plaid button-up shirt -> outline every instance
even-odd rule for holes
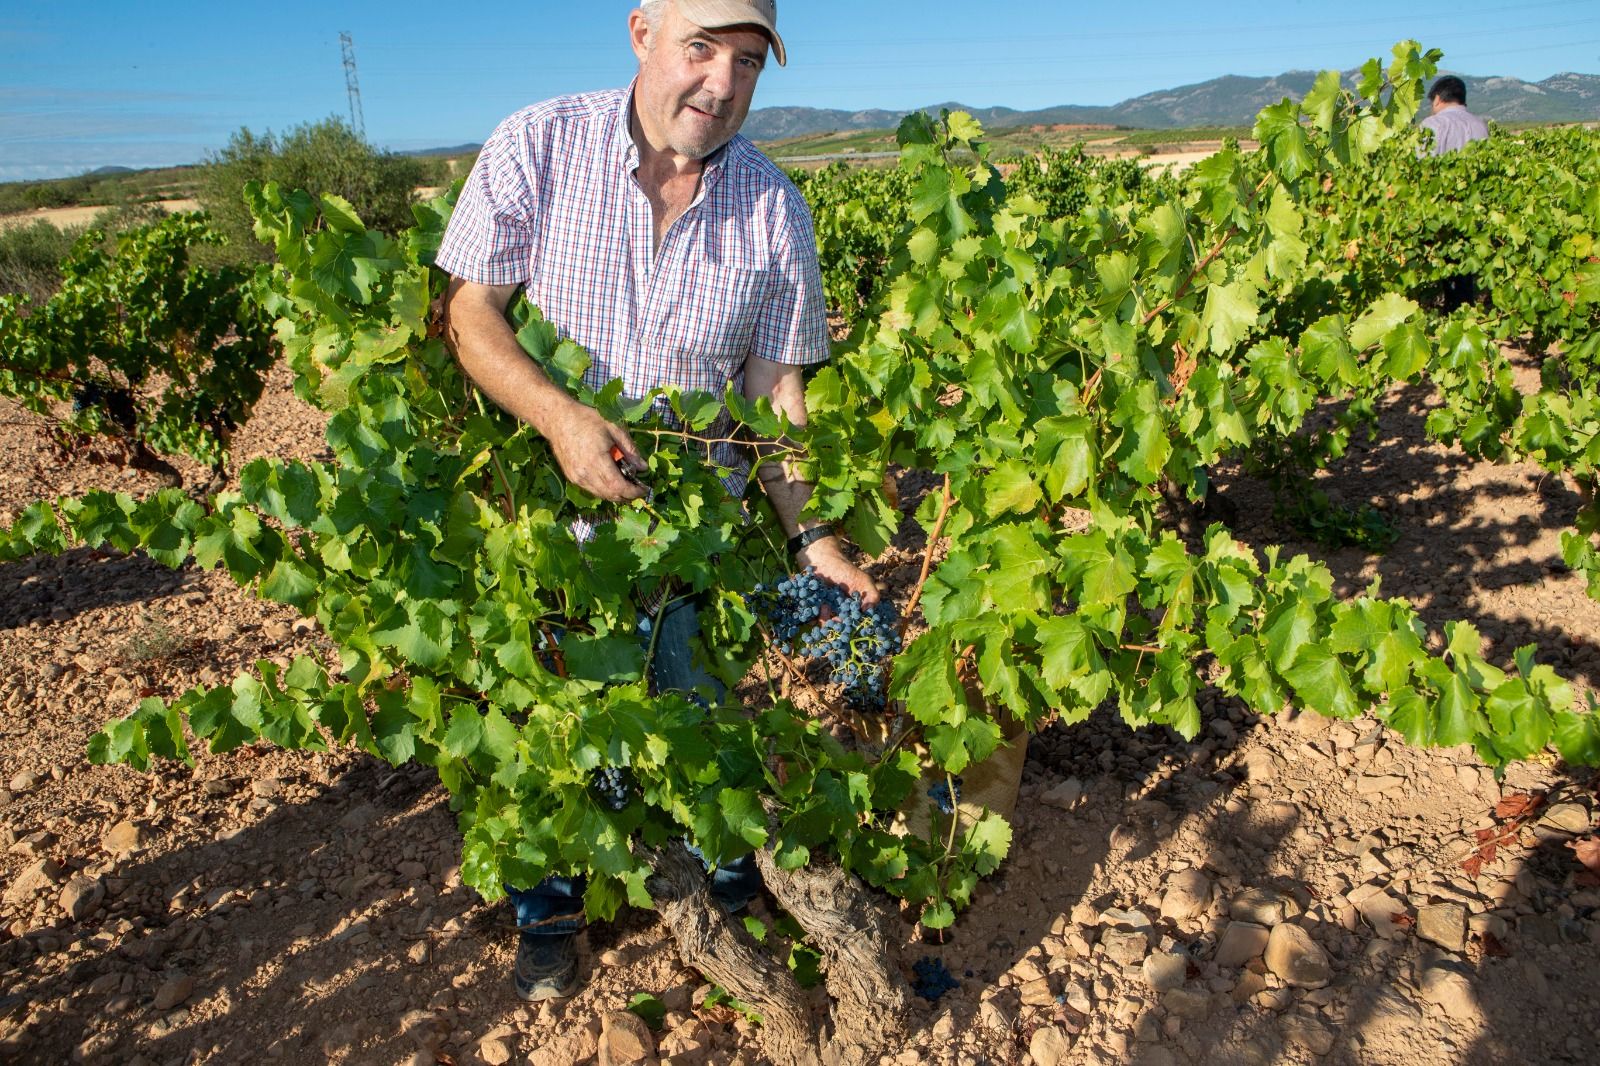
[[[558,98],[526,109],[505,120],[486,142],[456,206],[435,262],[457,278],[489,285],[519,284],[560,334],[585,347],[595,360],[584,378],[593,389],[620,377],[629,396],[642,396],[658,385],[721,394],[730,381],[742,388],[744,362],[750,354],[782,364],[807,364],[828,358],[826,315],[810,212],[794,184],[741,135],[706,160],[697,197],[654,249],[653,209],[636,179],[640,153],[630,133],[631,88]],[[742,494],[748,465],[746,449],[721,445],[711,457],[731,471],[729,490]]]

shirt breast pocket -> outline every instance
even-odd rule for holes
[[[700,363],[708,380],[695,382],[695,387],[717,390],[741,368],[750,350],[768,279],[768,271],[699,263],[685,274],[663,315],[662,346],[673,358],[686,368]]]

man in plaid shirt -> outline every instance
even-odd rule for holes
[[[454,277],[446,299],[449,338],[465,371],[491,399],[544,435],[569,481],[600,498],[619,503],[645,494],[611,459],[615,448],[634,470],[644,465],[628,433],[553,383],[523,352],[504,316],[519,286],[561,334],[583,345],[595,360],[586,378],[592,387],[620,377],[632,396],[662,385],[720,393],[732,381],[751,399],[765,396],[796,425],[806,421],[802,367],[828,358],[825,310],[809,210],[792,183],[739,133],[770,48],[780,66],[787,61],[772,0],[644,0],[628,21],[640,73],[628,89],[560,98],[527,108],[503,122],[483,147],[450,223],[436,263]],[[521,932],[514,975],[517,993],[530,1000],[567,996],[577,987],[576,934],[581,922],[582,879],[550,878],[538,886],[510,891]],[[879,595],[870,578],[849,561],[827,527],[799,517],[811,490],[781,463],[768,463],[756,473],[786,529],[796,563],[872,601]],[[698,629],[688,602],[646,623],[659,629],[655,684],[664,689],[716,683],[690,661],[689,642]],[[718,869],[713,888],[729,907],[742,905],[757,889],[753,862]],[[730,489],[742,492],[746,458],[729,454],[716,458],[735,472]]]

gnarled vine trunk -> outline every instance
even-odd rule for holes
[[[826,958],[826,987],[833,998],[832,1029],[825,1055],[828,1062],[849,1062],[882,1048],[906,1033],[911,991],[898,965],[892,930],[895,914],[888,902],[838,866],[824,861],[791,872],[779,868],[769,847],[755,853],[766,885],[782,907],[803,927]]]
[[[764,1050],[775,1066],[819,1066],[822,1061],[817,1027],[805,995],[788,968],[760,947],[739,922],[724,914],[710,894],[704,864],[676,840],[652,853],[654,872],[645,885],[678,944],[682,961],[761,1013]]]
[[[827,1033],[820,1032],[808,1001],[787,966],[765,951],[745,930],[742,923],[724,914],[711,897],[704,864],[676,841],[650,855],[655,869],[646,886],[677,942],[682,960],[757,1010],[763,1017],[762,1040],[768,1058],[781,1066],[875,1061],[877,1051],[905,1035],[911,1004],[909,987],[898,966],[892,930],[895,914],[889,903],[833,863],[820,861],[794,872],[778,868],[770,847],[755,854],[766,885],[781,905],[805,930],[826,959],[826,987],[834,1001]]]

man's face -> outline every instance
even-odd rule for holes
[[[728,142],[738,130],[747,115],[757,80],[766,60],[768,41],[766,35],[755,29],[703,29],[684,19],[674,4],[668,3],[658,30],[651,31],[642,13],[636,9],[629,19],[633,47],[641,63],[635,94],[635,110],[646,140],[656,150],[669,150],[688,159],[703,159]]]

